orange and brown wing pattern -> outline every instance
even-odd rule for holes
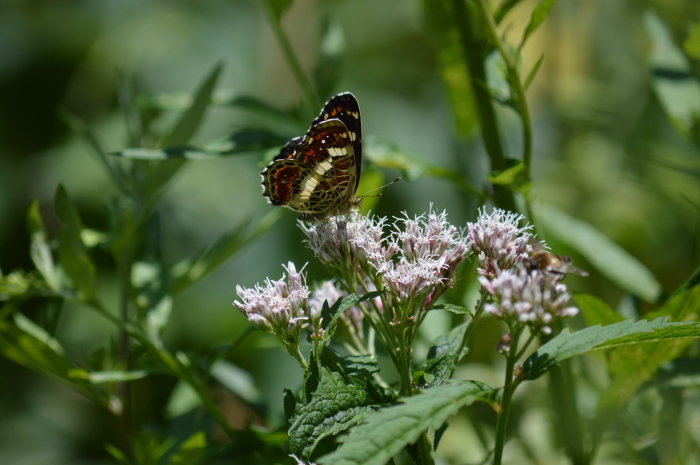
[[[358,102],[351,93],[343,93],[335,96],[328,101],[305,135],[291,140],[283,147],[275,158],[261,173],[263,190],[263,194],[271,204],[284,206],[301,213],[301,219],[307,221],[315,221],[324,219],[332,215],[345,213],[360,202],[354,196],[359,180],[361,164],[361,126]]]
[[[263,194],[273,205],[281,205],[301,213],[303,220],[320,220],[337,213],[345,213],[350,209],[357,185],[357,173],[359,168],[356,164],[353,147],[347,128],[340,120],[332,119],[312,127],[295,149],[292,157],[273,160],[262,173]]]

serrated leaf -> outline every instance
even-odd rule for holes
[[[431,428],[438,428],[451,416],[457,413],[461,408],[477,401],[491,399],[493,390],[485,384],[473,381],[452,382],[426,390],[420,394],[404,399],[402,404],[385,408],[368,417],[365,423],[352,430],[349,436],[341,438],[343,445],[334,452],[317,460],[320,465],[383,465],[407,445],[416,441],[422,433]]]
[[[639,261],[592,226],[580,220],[572,218],[563,212],[549,206],[542,209],[541,219],[547,231],[553,235],[560,241],[574,249],[586,258],[598,271],[623,289],[649,302],[655,302],[662,292],[662,288],[651,272]]]
[[[604,349],[627,344],[637,344],[644,342],[675,339],[700,337],[700,323],[692,322],[668,322],[666,317],[661,317],[651,321],[644,320],[636,321],[628,320],[606,326],[594,326],[576,332],[572,334],[566,329],[550,341],[541,347],[527,359],[523,365],[523,378],[532,380],[541,376],[552,367],[564,360],[594,350]]]
[[[70,201],[64,187],[59,184],[55,198],[55,207],[56,213],[62,225],[58,233],[59,247],[59,260],[66,273],[71,279],[83,298],[89,301],[93,298],[96,281],[96,269],[81,238],[81,233],[83,226],[77,210]]]
[[[322,316],[322,326],[325,331],[324,334],[323,342],[330,340],[335,332],[336,325],[338,319],[345,310],[367,300],[383,295],[386,291],[374,291],[366,294],[360,297],[355,294],[342,297],[335,302],[331,308],[326,300],[323,304],[321,316]]]
[[[362,366],[353,368],[326,347],[321,358],[323,366],[312,364],[304,383],[304,399],[296,404],[296,409],[288,432],[290,439],[290,449],[293,454],[305,460],[309,460],[316,456],[330,451],[333,444],[332,439],[349,428],[362,422],[367,415],[379,408],[392,402],[394,397],[383,388],[377,385],[371,374]]]
[[[163,145],[168,146],[179,146],[187,144],[195,133],[199,126],[205,113],[206,108],[211,100],[212,93],[222,69],[223,65],[219,62],[212,70],[196,92],[192,105],[183,113],[174,127],[170,135],[165,140]]]
[[[557,0],[542,0],[535,8],[532,13],[530,20],[524,32],[521,44],[524,44],[529,37],[541,24],[548,16],[552,7],[553,7]]]
[[[670,318],[677,321],[692,320],[681,323],[668,323],[673,325],[660,334],[656,333],[639,335],[641,341],[650,339],[655,342],[615,348],[608,353],[608,369],[612,377],[611,385],[600,395],[595,431],[602,433],[621,410],[627,401],[643,383],[651,378],[661,366],[679,356],[693,341],[688,337],[699,337],[694,329],[700,325],[698,311],[700,307],[700,285],[690,290],[674,296],[661,308],[647,315],[647,318],[665,319]],[[669,336],[661,338],[653,337],[661,335]]]
[[[425,362],[420,365],[414,374],[414,377],[421,388],[427,388],[439,385],[451,376],[456,366],[455,363],[463,355],[457,352],[462,339],[467,328],[467,323],[455,327],[450,333],[448,337],[442,336],[438,338],[430,348]]]
[[[607,325],[623,321],[625,318],[610,307],[606,303],[592,295],[588,294],[577,293],[574,296],[578,307],[586,322],[586,326]]]

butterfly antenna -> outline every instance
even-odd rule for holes
[[[379,197],[383,195],[380,193],[376,195],[372,196],[367,196],[366,194],[370,193],[377,190],[382,189],[395,183],[403,179],[401,178],[403,177],[397,177],[396,179],[382,186],[367,191],[358,197],[360,198],[373,197]]]

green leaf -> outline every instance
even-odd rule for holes
[[[692,58],[700,60],[700,22],[696,22],[691,28],[688,36],[683,43],[683,47],[686,53]]]
[[[494,391],[485,384],[473,381],[462,381],[452,382],[423,391],[423,393],[404,399],[402,404],[386,408],[368,417],[365,423],[352,430],[349,436],[340,439],[344,444],[334,452],[317,460],[320,465],[383,465],[407,445],[416,441],[422,433],[430,428],[439,428],[447,418],[455,414],[463,407],[478,401],[491,401]]]
[[[14,297],[24,298],[36,295],[42,295],[47,289],[46,283],[35,273],[27,273],[21,270],[18,270],[4,276],[0,274],[0,300],[8,300]]]
[[[81,368],[77,368],[69,371],[69,376],[73,379],[84,379],[94,384],[99,384],[111,382],[120,382],[131,381],[146,378],[149,374],[149,372],[145,370],[131,371],[119,371],[115,370],[109,371],[89,372]]]
[[[437,304],[428,309],[428,311],[435,310],[446,310],[453,313],[458,314],[465,314],[473,316],[473,310],[468,308],[456,305],[450,304]]]
[[[576,293],[574,297],[579,308],[586,322],[586,326],[603,325],[603,326],[620,322],[626,320],[623,316],[616,312],[604,302],[596,297],[589,294],[580,294]]]
[[[159,149],[135,148],[129,148],[110,154],[133,159],[150,160],[181,159],[195,160],[217,158],[228,155],[267,150],[283,145],[287,139],[264,129],[248,128],[238,131],[228,138],[223,140],[213,142],[207,145],[200,147],[188,145]]]
[[[222,64],[218,63],[213,69],[201,85],[195,95],[192,105],[183,113],[170,134],[165,140],[163,145],[168,146],[179,146],[187,144],[195,133],[199,126],[205,113],[206,108],[209,104],[215,86],[222,69]]]
[[[176,451],[170,456],[167,462],[168,465],[196,465],[200,463],[206,451],[206,436],[204,432],[198,431],[177,447]]]
[[[664,316],[651,321],[644,320],[635,322],[628,320],[606,326],[594,326],[576,332],[572,334],[566,329],[550,341],[541,347],[526,360],[523,366],[523,378],[531,380],[541,376],[552,367],[567,359],[593,350],[606,349],[621,345],[664,340],[700,337],[700,323],[692,322],[668,322]]]
[[[377,385],[370,371],[364,368],[368,365],[355,360],[349,364],[347,359],[341,359],[326,347],[322,358],[323,366],[312,363],[304,382],[304,394],[302,400],[296,403],[289,430],[291,453],[309,462],[314,457],[332,450],[334,437],[351,427],[360,423],[373,411],[394,401],[391,393]]]
[[[31,243],[30,248],[30,255],[35,266],[51,289],[58,291],[60,288],[60,280],[55,267],[51,250],[48,243],[48,237],[39,209],[39,203],[35,200],[28,209],[27,220]]]
[[[324,300],[322,311],[322,326],[325,331],[323,342],[326,342],[330,340],[335,332],[336,325],[338,319],[345,310],[367,300],[383,295],[386,291],[374,291],[366,294],[360,297],[355,294],[352,294],[348,296],[342,297],[335,302],[332,307],[329,307],[328,302]]]
[[[529,36],[535,31],[548,16],[552,7],[553,7],[557,0],[542,0],[535,8],[532,13],[530,20],[524,32],[521,44],[524,45]]]
[[[654,13],[647,11],[644,16],[644,21],[647,31],[653,43],[649,60],[652,73],[652,85],[660,102],[671,121],[682,134],[700,144],[700,127],[697,122],[700,117],[700,82],[691,75],[691,67],[686,57],[674,42],[671,34],[666,26]]]
[[[96,269],[81,238],[81,233],[83,226],[77,210],[70,201],[66,191],[63,186],[59,184],[55,198],[55,211],[62,225],[58,233],[59,249],[59,260],[66,273],[71,279],[79,292],[87,302],[93,300],[96,281]]]
[[[414,378],[421,388],[427,388],[439,385],[451,376],[456,366],[455,363],[463,355],[457,352],[457,351],[468,325],[465,323],[454,328],[450,333],[448,337],[440,336],[429,350],[426,361],[420,365],[414,374]]]
[[[528,180],[522,176],[525,171],[525,166],[521,161],[517,160],[509,159],[508,163],[510,166],[502,171],[498,172],[488,173],[488,181],[495,185],[501,185],[506,186],[512,189],[517,189],[517,186]]]
[[[600,272],[623,289],[649,302],[657,301],[662,292],[662,287],[647,268],[635,258],[600,232],[590,225],[580,220],[575,219],[552,207],[547,207],[542,209],[541,219],[547,231],[553,235],[560,241],[574,249],[586,258]]]
[[[544,54],[542,54],[533,66],[523,83],[524,90],[527,90],[534,79],[534,78],[539,70],[542,63],[544,59]]]
[[[267,2],[271,10],[274,14],[278,22],[285,11],[293,2],[293,0],[262,0]]]
[[[522,0],[505,0],[500,3],[494,14],[494,19],[498,25],[505,17],[509,11]]]
[[[63,350],[59,342],[30,320],[20,314],[16,314],[14,323],[7,320],[0,320],[0,355],[5,357],[27,368],[57,377],[61,381],[85,395],[99,405],[109,409],[108,399],[106,395],[93,387],[91,383],[85,379],[75,378],[71,374],[76,368],[63,354]]]
[[[201,252],[193,259],[189,259],[176,264],[170,271],[171,284],[170,291],[173,295],[185,289],[202,278],[225,261],[259,238],[276,223],[283,214],[282,209],[273,209],[261,219],[251,231],[247,232],[250,225],[250,220],[244,220],[230,231],[221,236],[216,242]]]
[[[225,360],[218,360],[212,366],[210,372],[212,377],[237,396],[250,404],[260,402],[262,397],[260,392],[255,385],[254,380],[250,373],[235,365]]]
[[[641,385],[655,375],[661,366],[679,356],[693,342],[689,337],[698,337],[697,331],[700,305],[700,285],[690,290],[674,296],[660,309],[647,315],[647,318],[658,318],[654,321],[669,318],[684,323],[666,323],[675,326],[668,327],[665,331],[649,334],[639,334],[642,339],[651,339],[656,342],[616,348],[608,353],[608,369],[613,379],[610,385],[600,396],[595,431],[604,432],[629,399]],[[669,337],[653,338],[664,335]],[[696,320],[691,322],[686,320]]]
[[[165,410],[167,418],[175,418],[185,414],[200,406],[201,405],[201,401],[195,389],[189,384],[181,380],[177,382],[177,383],[171,393]]]
[[[445,179],[467,194],[482,197],[484,193],[467,183],[459,172],[432,164],[421,158],[403,151],[398,145],[383,138],[369,136],[364,139],[364,149],[368,159],[375,165],[380,167],[394,169],[401,171],[404,178],[410,182],[416,180],[425,175]]]

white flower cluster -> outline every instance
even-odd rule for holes
[[[257,285],[253,288],[243,288],[237,285],[236,290],[241,301],[236,301],[232,303],[243,312],[251,323],[259,329],[275,334],[284,342],[294,344],[298,342],[300,332],[308,319],[307,315],[309,290],[305,283],[305,279],[301,272],[297,272],[293,263],[289,262],[285,269],[288,275],[287,283],[284,276],[279,281],[274,281],[267,278],[264,286]]]
[[[499,209],[495,209],[490,215],[481,210],[477,223],[468,223],[470,246],[478,258],[478,271],[481,275],[479,281],[490,301],[484,305],[484,310],[504,320],[511,329],[518,324],[528,325],[532,330],[548,334],[552,331],[550,324],[554,319],[575,316],[579,310],[572,306],[567,306],[570,296],[565,285],[560,282],[564,275],[551,273],[532,266],[533,236],[530,232],[531,226],[520,227],[518,224],[524,217]]]

